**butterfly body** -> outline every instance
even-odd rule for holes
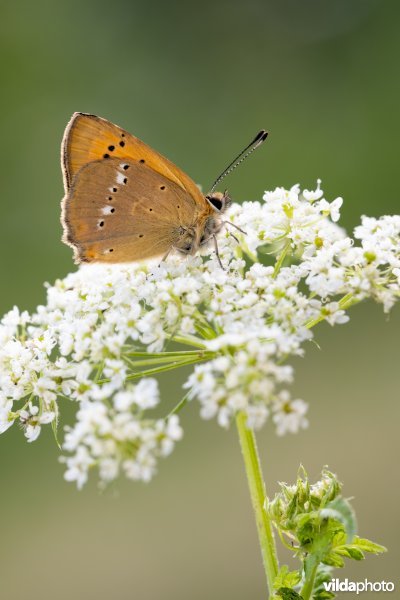
[[[65,131],[62,146],[62,161],[64,177],[65,196],[62,202],[63,241],[73,248],[76,262],[130,262],[168,254],[173,249],[185,254],[194,254],[218,233],[223,225],[221,216],[231,201],[226,194],[216,193],[204,196],[194,182],[182,171],[171,162],[129,133],[108,121],[92,115],[75,113]]]

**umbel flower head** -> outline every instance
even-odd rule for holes
[[[61,403],[68,400],[77,404],[76,423],[67,429],[63,447],[69,456],[62,458],[67,465],[66,478],[83,486],[92,467],[98,468],[101,481],[108,482],[123,472],[128,478],[148,481],[155,472],[157,459],[170,453],[183,433],[176,413],[189,400],[198,401],[202,418],[216,418],[220,425],[227,428],[238,411],[246,413],[250,427],[259,428],[270,418],[280,435],[307,427],[306,402],[291,397],[288,387],[294,376],[289,357],[303,354],[305,343],[313,337],[313,326],[326,319],[331,325],[347,323],[347,308],[369,297],[389,311],[400,295],[400,216],[386,216],[379,219],[364,217],[351,239],[337,223],[342,200],[325,201],[319,182],[316,190],[301,192],[298,186],[266,192],[262,202],[248,202],[230,207],[227,218],[246,234],[227,227],[218,239],[222,269],[213,251],[205,250],[203,256],[186,258],[171,256],[163,264],[85,265],[47,289],[47,303],[30,315],[13,308],[0,322],[0,432],[19,422],[29,442],[38,438],[42,425],[51,424],[56,433]],[[184,386],[187,394],[172,415],[156,419],[154,410],[161,408],[157,381],[152,377],[159,372],[186,365],[195,365]]]

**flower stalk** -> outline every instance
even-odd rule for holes
[[[282,250],[278,256],[277,257],[274,268],[273,277],[274,278],[276,278],[281,268],[282,267],[286,257],[288,255],[291,245],[291,244],[290,240],[285,243],[285,244]]]
[[[311,557],[312,559],[312,565],[307,575],[303,586],[301,590],[301,597],[305,600],[309,600],[311,597],[313,591],[319,563],[315,557]]]
[[[247,424],[247,415],[241,411],[236,418],[236,422],[247,478],[253,508],[254,512],[263,561],[269,592],[272,597],[272,594],[274,581],[278,572],[278,562],[275,542],[272,528],[272,524],[268,513],[265,509],[265,503],[268,502],[265,485],[263,478],[254,432]]]

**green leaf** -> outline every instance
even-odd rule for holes
[[[346,546],[346,547],[349,554],[350,558],[360,561],[365,559],[364,553],[358,548],[351,545]]]
[[[313,600],[329,600],[335,597],[335,593],[327,591],[324,588],[317,592],[314,592],[312,596]]]
[[[387,548],[381,545],[375,543],[369,540],[364,538],[360,538],[356,535],[352,541],[352,546],[357,546],[361,551],[376,554],[381,554],[379,553],[387,552]]]
[[[321,564],[318,568],[314,583],[314,588],[312,596],[313,600],[329,600],[335,597],[335,593],[331,592],[325,590],[324,583],[328,583],[332,577],[332,568],[322,565]]]
[[[344,529],[344,528],[339,531],[336,532],[333,538],[332,543],[333,547],[335,548],[337,547],[346,545],[346,533]]]
[[[384,547],[362,538],[355,537],[352,544],[348,544],[340,543],[343,541],[343,537],[340,533],[335,536],[332,553],[328,556],[330,561],[332,558],[332,554],[336,554],[338,556],[342,556],[359,561],[365,559],[364,552],[369,552],[377,554],[387,551]]]
[[[343,545],[345,546],[340,546],[334,549],[334,552],[340,555],[357,560],[363,560],[365,557],[362,551],[355,546],[349,545]]]
[[[298,584],[301,578],[301,574],[298,570],[296,571],[289,571],[288,565],[282,565],[274,581],[274,589],[278,589],[286,587],[294,588],[293,587]]]
[[[332,501],[327,504],[326,508],[334,510],[338,514],[336,514],[335,518],[339,519],[343,524],[345,528],[347,537],[347,541],[351,543],[356,533],[357,526],[356,517],[354,512],[349,502],[344,497],[338,497]]]
[[[336,568],[340,568],[344,567],[345,564],[343,559],[335,552],[331,552],[327,554],[326,554],[322,561],[325,565],[331,566]]]
[[[294,590],[290,588],[284,587],[282,587],[275,592],[276,595],[280,597],[284,600],[303,600],[303,598],[299,593]]]

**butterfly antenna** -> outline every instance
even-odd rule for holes
[[[256,136],[239,154],[223,171],[218,177],[213,184],[209,193],[210,194],[213,192],[222,179],[230,173],[239,165],[257,148],[264,142],[268,135],[268,132],[262,129]]]

